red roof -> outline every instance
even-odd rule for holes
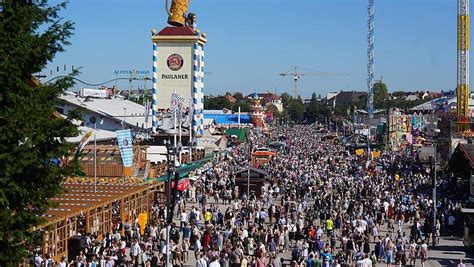
[[[268,151],[256,151],[252,153],[252,156],[276,156],[277,154],[276,152]]]
[[[473,170],[474,168],[474,146],[471,144],[465,144],[459,143],[459,148],[463,153],[465,157],[465,158],[469,160],[470,166]]]
[[[185,27],[166,27],[157,34],[157,35],[162,36],[190,36],[197,35],[197,33],[192,28],[188,26],[183,26]]]

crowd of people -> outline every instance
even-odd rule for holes
[[[170,266],[180,267],[191,262],[195,267],[298,266],[374,266],[379,263],[394,266],[424,264],[430,255],[428,244],[439,241],[441,231],[449,231],[459,220],[459,204],[448,197],[442,198],[437,204],[437,218],[433,221],[433,202],[431,198],[432,179],[429,173],[409,155],[391,151],[382,153],[378,158],[368,161],[349,151],[320,125],[295,125],[271,131],[269,135],[250,133],[247,142],[234,147],[231,154],[223,155],[198,174],[199,178],[188,189],[178,196],[173,222],[168,231],[165,225],[167,211],[163,204],[156,205],[145,229],[140,229],[137,221],[123,224],[125,236],[120,235],[122,229],[106,234],[104,239],[99,242],[92,236],[87,236],[87,248],[75,259],[59,263],[59,266],[119,266],[129,264],[136,266],[165,266],[168,260]],[[268,164],[257,166],[269,173],[259,196],[254,192],[239,192],[235,179],[235,172],[248,166],[250,151],[258,147],[268,147],[271,141],[283,141],[284,145],[277,149],[278,156]],[[48,260],[38,260],[37,266],[45,265]]]

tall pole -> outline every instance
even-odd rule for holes
[[[171,177],[172,171],[174,168],[174,162],[172,165],[170,158],[170,147],[171,145],[169,139],[166,145],[167,149],[167,160],[168,164],[167,177],[167,203],[166,224],[166,257],[165,255],[166,262],[166,266],[169,266],[170,261],[169,259],[169,255],[170,233],[170,226],[172,215],[170,214],[171,206]]]
[[[372,158],[372,155],[370,145],[371,132],[370,123],[369,125],[367,139],[367,154],[368,152],[367,158],[369,162]]]
[[[432,241],[433,247],[436,246],[436,237],[435,239],[436,231],[435,227],[436,228],[437,206],[436,202],[437,202],[436,196],[437,194],[436,190],[437,182],[437,173],[436,169],[437,157],[437,144],[435,141],[434,146],[434,154],[433,159],[434,157],[433,172],[434,172],[433,177],[433,190],[432,194],[433,204],[433,216],[432,235]]]
[[[153,72],[152,85],[153,83],[152,90],[152,133],[156,133],[157,125],[157,90],[158,70],[158,54],[157,45],[154,41],[153,44],[153,69],[152,67]]]
[[[174,145],[175,149],[177,146],[177,135],[176,131],[177,127],[176,128],[177,120],[177,111],[178,113],[177,109],[174,113]],[[176,155],[174,155],[174,164],[176,167],[176,162],[177,160]]]
[[[182,143],[182,130],[181,123],[182,125],[181,118],[182,118],[181,113],[181,108],[179,109],[180,111],[180,117],[178,121],[179,121],[179,143],[183,144]],[[181,165],[182,159],[182,153],[179,153],[179,162]]]
[[[253,143],[249,142],[249,157],[250,155],[249,162],[247,176],[247,197],[250,202],[250,171],[252,163],[252,144]]]
[[[298,95],[297,83],[299,78],[297,71],[297,67],[295,65],[294,72],[294,98],[297,99]]]
[[[457,0],[457,15],[458,19],[457,24],[457,65],[457,110],[458,120],[463,124],[459,127],[464,131],[468,128],[466,123],[469,116],[469,45],[470,35],[469,0]]]
[[[98,192],[97,191],[97,152],[96,135],[97,133],[96,122],[94,122],[94,193]]]
[[[192,149],[193,141],[192,137],[193,127],[193,109],[194,111],[193,104],[193,98],[190,98],[189,111],[189,148],[190,154],[189,158],[191,163],[193,158],[192,153]]]
[[[368,59],[367,68],[368,74],[367,81],[368,93],[367,106],[369,117],[370,118],[374,117],[373,116],[374,109],[373,102],[374,93],[373,89],[374,69],[374,12],[375,14],[374,5],[374,0],[368,0],[368,7],[367,5],[368,13],[368,22],[367,20],[368,28],[368,32],[367,36],[368,46],[367,53]],[[370,125],[370,119],[369,122]]]
[[[241,108],[239,105],[238,110],[238,126],[239,130],[241,127],[240,122],[241,124]]]

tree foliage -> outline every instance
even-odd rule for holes
[[[64,47],[69,44],[68,39],[72,33],[73,25],[70,21],[63,21],[58,12],[65,8],[65,3],[50,7],[45,0],[33,1],[3,0],[3,10],[0,14],[0,52],[2,59],[0,63],[0,246],[0,266],[15,266],[27,256],[26,248],[34,238],[33,227],[43,222],[41,216],[51,204],[48,199],[60,194],[62,178],[71,171],[70,166],[58,165],[57,161],[67,156],[71,150],[71,145],[65,142],[65,137],[77,135],[77,130],[70,120],[58,118],[53,115],[60,93],[73,85],[71,76],[59,79],[44,86],[34,82],[33,75],[41,71],[54,57],[56,53],[64,51]]]
[[[301,98],[298,99],[290,98],[288,108],[288,114],[291,120],[292,120],[295,122],[302,122],[302,121],[304,118],[304,114],[305,108]]]
[[[305,119],[308,123],[313,123],[319,120],[323,120],[325,117],[329,115],[329,109],[326,102],[324,101],[318,101],[318,99],[314,93],[313,94],[313,95],[310,103],[306,106]]]
[[[289,94],[285,92],[286,93],[282,93],[281,98],[283,107],[286,108],[288,107],[292,98],[293,97],[289,95]]]
[[[231,110],[233,106],[233,103],[230,101],[224,96],[218,96],[216,97],[205,99],[204,103],[204,107],[205,109],[216,110],[224,109],[225,108]]]
[[[374,108],[379,109],[387,108],[386,107],[386,102],[388,99],[388,90],[386,84],[381,81],[380,81],[373,83],[374,95]]]
[[[238,102],[243,100],[244,98],[243,94],[240,92],[236,92],[233,96],[237,101]]]
[[[238,101],[234,103],[233,103],[224,96],[218,96],[211,98],[205,99],[204,103],[204,107],[205,109],[216,110],[221,110],[225,108],[226,109],[231,110],[235,112],[237,112],[239,107],[241,108],[241,112],[251,112],[252,110],[252,106],[250,102],[249,101],[242,98]]]
[[[241,102],[237,101],[237,102],[233,104],[233,106],[232,110],[236,112],[238,111],[238,110],[240,106],[241,112],[251,112],[253,109],[251,103],[248,101],[242,100]]]

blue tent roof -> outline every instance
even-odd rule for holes
[[[233,124],[238,124],[238,114],[208,114],[204,113],[204,118],[209,119],[213,118],[217,125],[218,124],[222,124],[226,125]],[[240,117],[240,123],[243,124],[251,124],[251,119],[249,115],[247,114],[241,114]]]

